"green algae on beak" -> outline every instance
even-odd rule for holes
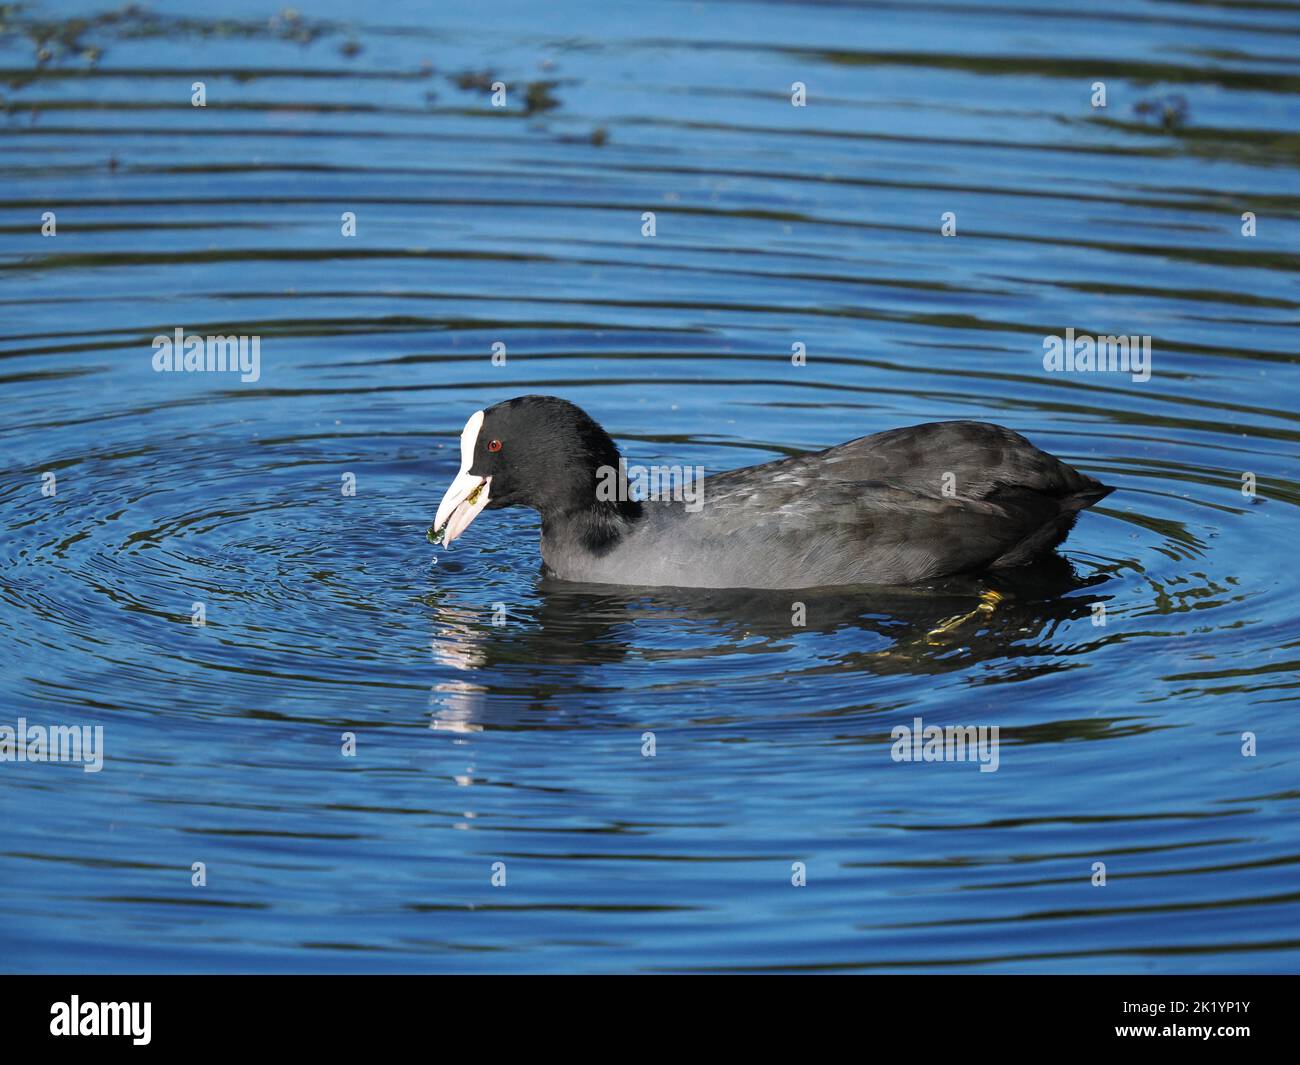
[[[450,514],[441,526],[435,527],[431,525],[426,533],[426,538],[429,543],[437,545],[442,543],[447,526],[451,519]],[[460,506],[473,506],[477,501],[485,486],[486,482],[476,487],[466,498]]]

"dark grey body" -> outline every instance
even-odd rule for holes
[[[1112,489],[1060,462],[1008,429],[987,423],[952,421],[896,429],[861,438],[819,452],[710,476],[703,481],[703,507],[693,514],[677,501],[644,502],[636,518],[622,523],[621,533],[606,550],[592,550],[583,518],[543,513],[541,552],[548,573],[563,580],[611,584],[717,588],[792,588],[854,584],[893,585],[1022,564],[1063,540],[1079,511],[1104,497]],[[950,474],[951,496],[945,494],[945,474]]]

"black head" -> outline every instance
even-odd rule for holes
[[[595,550],[610,545],[620,533],[620,525],[637,517],[639,504],[628,499],[625,480],[620,469],[618,448],[605,430],[577,406],[559,397],[532,395],[513,398],[472,414],[461,436],[462,468],[440,504],[435,527],[447,544],[460,535],[481,510],[515,506],[531,507],[542,515],[544,535],[550,526],[569,525]]]

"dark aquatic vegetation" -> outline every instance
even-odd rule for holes
[[[1186,98],[1179,94],[1173,94],[1167,97],[1139,100],[1133,106],[1134,113],[1145,119],[1153,120],[1168,129],[1177,129],[1185,123],[1188,109]]]
[[[429,542],[436,545],[442,543],[446,535],[449,521],[450,517],[434,524],[429,529],[426,534]],[[481,485],[472,489],[462,502],[465,507],[473,508],[478,501],[485,487]]]
[[[610,13],[588,3],[387,5],[126,7],[68,0],[0,6],[0,812],[0,961],[19,972],[684,970],[1278,972],[1298,969],[1298,520],[1300,245],[1300,16],[1288,5],[667,4]],[[951,421],[1001,424],[1118,491],[1082,512],[1068,542],[1028,565],[875,588],[718,589],[572,583],[537,569],[539,518],[524,507],[497,511],[445,553],[419,539],[459,462],[467,414],[527,392],[563,395],[599,417],[631,468],[734,470],[803,455],[892,427]],[[948,756],[951,738],[997,734],[997,770]],[[202,338],[203,355],[153,368],[157,337]],[[16,761],[18,743],[58,730],[58,759]],[[247,338],[248,372],[233,372],[229,338]]]

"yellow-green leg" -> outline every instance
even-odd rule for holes
[[[980,602],[975,608],[966,614],[953,616],[941,622],[926,635],[931,640],[937,637],[943,636],[982,614],[991,614],[1004,597],[1001,593],[993,589],[987,589],[980,594]]]

